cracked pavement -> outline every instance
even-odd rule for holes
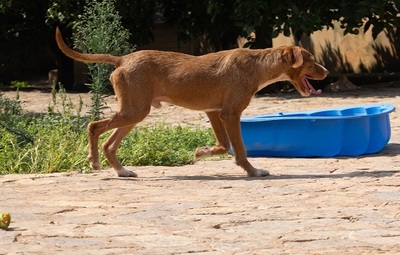
[[[400,127],[398,111],[391,114],[392,136],[390,143],[378,154],[355,157],[323,158],[250,158],[251,162],[257,167],[268,169],[272,175],[265,178],[247,178],[231,159],[202,160],[194,164],[180,167],[127,167],[138,173],[139,177],[127,179],[116,177],[111,169],[88,174],[72,171],[67,173],[12,175],[0,176],[1,211],[9,211],[13,217],[9,230],[0,230],[0,254],[236,254],[400,254]],[[400,86],[388,86],[378,91],[365,89],[351,92],[343,92],[308,98],[301,98],[297,96],[271,96],[255,98],[245,114],[314,109],[323,107],[377,103],[391,103],[398,107],[400,100]],[[173,123],[178,120],[205,124],[205,117],[166,105],[159,113],[155,111],[149,118],[150,122],[169,117]],[[20,99],[29,104],[29,95],[22,94]]]

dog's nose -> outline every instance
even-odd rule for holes
[[[321,67],[325,73],[325,75],[326,77],[329,73],[329,71],[323,66],[319,64],[316,64]]]

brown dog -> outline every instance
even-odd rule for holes
[[[312,93],[319,94],[306,79],[322,80],[327,76],[328,72],[324,67],[314,62],[314,57],[306,50],[295,46],[281,47],[259,50],[253,50],[241,48],[213,53],[201,56],[193,56],[179,53],[145,50],[122,56],[114,56],[106,54],[83,54],[70,49],[63,40],[60,32],[57,28],[56,37],[59,48],[68,56],[79,61],[109,63],[116,67],[110,78],[116,95],[118,99],[119,110],[113,117],[106,119],[89,123],[88,127],[89,141],[89,160],[93,169],[100,169],[98,146],[98,140],[100,135],[109,130],[116,129],[102,146],[103,151],[110,164],[120,177],[137,177],[135,173],[125,169],[117,159],[116,152],[121,141],[133,128],[149,114],[151,107],[160,108],[162,102],[166,102],[194,110],[203,111],[207,114],[215,135],[217,143],[214,147],[198,147],[194,154],[196,159],[214,155],[227,153],[231,144],[234,152],[236,163],[246,171],[249,176],[255,177],[269,175],[268,171],[254,168],[247,159],[240,128],[240,118],[243,111],[249,104],[253,95],[261,89],[272,83],[279,81],[291,81],[302,96],[308,96]]]

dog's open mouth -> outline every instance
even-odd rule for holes
[[[321,89],[315,90],[315,89],[310,83],[308,80],[308,79],[312,79],[314,78],[308,75],[304,75],[302,80],[304,85],[308,88],[310,93],[313,94],[321,94],[322,92],[322,90]]]

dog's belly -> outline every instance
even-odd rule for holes
[[[182,99],[178,99],[172,100],[172,99],[168,97],[163,96],[161,97],[157,97],[153,99],[151,104],[154,108],[159,109],[162,107],[161,102],[165,102],[171,104],[182,107],[192,110],[199,111],[210,112],[220,110],[221,108],[220,106],[216,104],[210,103],[210,101],[198,99],[197,100],[192,98],[193,99],[188,100]]]

